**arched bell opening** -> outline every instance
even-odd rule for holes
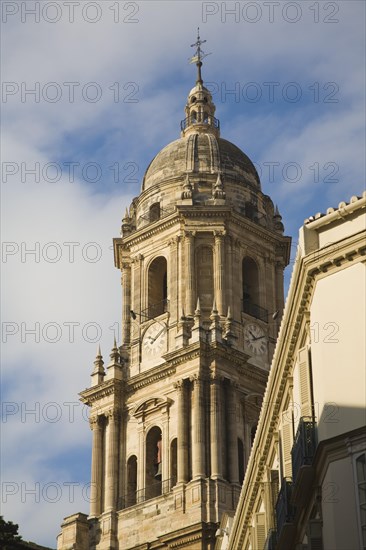
[[[177,482],[177,438],[176,438],[172,440],[170,447],[170,486],[171,488],[175,486]]]
[[[167,262],[165,257],[161,256],[151,262],[148,272],[148,318],[154,318],[162,314],[167,310],[167,295],[168,291],[167,284]]]
[[[259,297],[259,276],[257,264],[252,258],[244,257],[242,264],[242,286],[243,312],[255,317],[259,317],[260,308]]]
[[[134,506],[137,502],[137,458],[134,454],[127,460],[127,489],[126,506]]]
[[[162,433],[159,427],[155,426],[149,430],[146,439],[146,458],[145,483],[146,499],[153,498],[162,494]]]

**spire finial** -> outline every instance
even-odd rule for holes
[[[201,73],[202,61],[206,56],[211,54],[205,54],[201,48],[201,45],[205,43],[207,41],[205,40],[201,40],[200,35],[199,27],[198,26],[197,33],[197,39],[196,43],[192,44],[191,47],[195,47],[196,49],[194,56],[190,59],[190,63],[195,63],[197,67],[198,71],[197,76],[197,84],[203,84],[202,75]]]

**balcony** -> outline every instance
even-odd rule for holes
[[[302,500],[306,498],[306,491],[311,485],[314,473],[314,469],[312,465],[317,445],[316,423],[311,417],[301,417],[291,452],[292,462],[293,486],[294,484],[292,499],[293,502],[299,504]]]
[[[276,530],[272,529],[270,529],[268,533],[264,548],[264,550],[274,550],[276,549],[277,541],[277,534]]]
[[[256,304],[255,304],[250,300],[246,299],[242,299],[242,311],[247,314],[260,320],[267,323],[268,321],[268,310],[265,309]]]
[[[127,493],[122,497],[120,498],[119,505],[119,509],[125,509],[145,502],[151,499],[159,497],[167,494],[172,491],[173,488],[176,484],[176,478],[172,478],[167,480],[161,481],[156,481],[141,490],[131,491]]]
[[[140,315],[143,321],[146,320],[150,320],[155,318],[169,311],[169,299],[165,299],[151,305],[140,313]]]
[[[295,529],[293,522],[295,514],[295,509],[291,501],[292,487],[292,480],[288,478],[283,478],[281,486],[275,507],[276,511],[277,537],[278,548],[291,548],[292,539],[294,535]]]
[[[164,208],[159,206],[153,209],[150,209],[150,211],[142,214],[138,217],[137,224],[138,230],[145,226],[156,221],[164,218],[170,215],[175,212],[175,206],[168,206]]]
[[[199,118],[188,117],[181,121],[181,129],[182,131],[186,130],[189,126],[193,125],[207,126],[211,126],[218,130],[219,130],[220,126],[220,124],[219,120],[212,116],[208,116],[202,120],[197,119]]]

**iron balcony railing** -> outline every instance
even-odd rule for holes
[[[272,529],[270,529],[268,533],[264,548],[264,550],[274,550],[276,549],[277,539],[277,534],[276,530]]]
[[[161,481],[161,480],[152,482],[151,484],[142,489],[127,492],[124,496],[120,498],[119,509],[123,509],[137,505],[145,502],[148,500],[170,493],[177,482],[176,478],[171,478],[166,480]]]
[[[208,116],[208,117],[202,120],[202,121],[194,118],[192,117],[188,117],[181,121],[181,130],[184,131],[188,126],[195,125],[203,125],[212,126],[217,129],[221,128],[220,127],[220,123],[218,119],[217,119],[213,116]]]
[[[307,465],[307,466],[311,465],[317,446],[316,423],[311,417],[302,417],[300,420],[294,442],[291,452],[292,464],[293,483],[295,484],[301,467]]]
[[[140,314],[142,321],[146,320],[150,320],[161,315],[166,312],[169,311],[169,299],[165,299],[151,305],[147,308],[143,310]]]
[[[265,309],[256,304],[254,304],[251,300],[243,299],[242,302],[242,311],[247,314],[258,319],[262,320],[262,321],[267,323],[268,321],[268,310]]]
[[[137,224],[139,228],[154,222],[160,219],[162,219],[168,216],[174,212],[176,207],[172,206],[166,206],[168,207],[161,208],[153,214],[150,212],[148,212],[139,216]]]
[[[268,223],[266,215],[262,213],[255,209],[248,209],[250,208],[243,206],[245,207],[238,207],[237,210],[241,214],[248,219],[259,225],[263,227],[267,227]]]
[[[283,478],[276,504],[276,522],[278,538],[280,537],[281,532],[285,524],[292,524],[295,514],[295,510],[291,502],[292,484],[292,480],[289,478]]]

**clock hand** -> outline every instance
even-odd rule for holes
[[[254,340],[256,339],[256,338],[253,333],[249,330],[248,331],[250,335],[251,335]]]
[[[265,336],[266,335],[262,335],[258,337],[254,337],[254,340],[258,340],[264,338]]]
[[[161,334],[165,331],[165,327],[163,327],[156,335],[155,337],[150,337],[151,344],[152,343],[154,343]]]

